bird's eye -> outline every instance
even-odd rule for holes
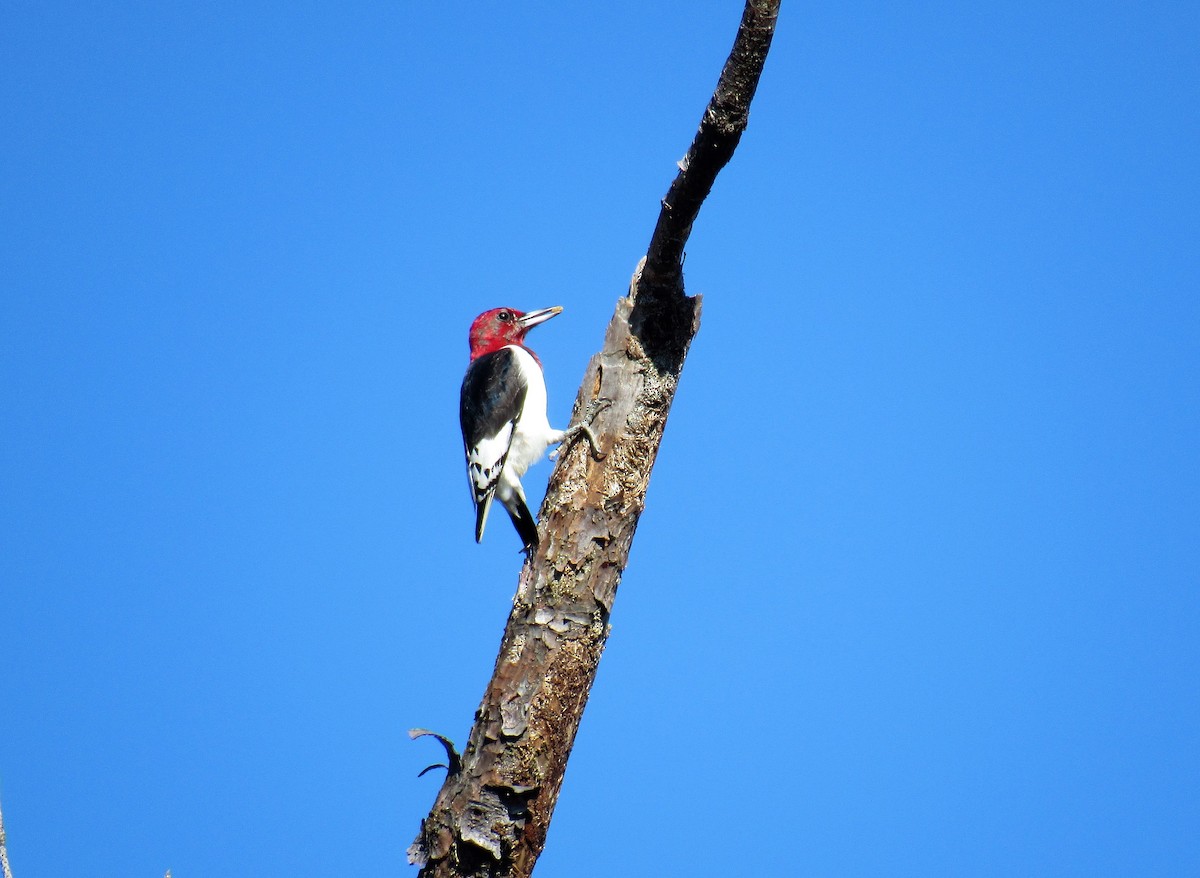
[[[507,310],[501,310],[498,315],[499,319],[504,322],[508,322],[512,320],[512,313]]]

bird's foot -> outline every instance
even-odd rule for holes
[[[598,414],[612,405],[612,399],[601,397],[591,401],[585,410],[583,419],[566,430],[558,446],[548,457],[555,461],[565,448],[569,448],[580,435],[585,436],[591,447],[593,458],[598,461],[603,460],[606,455],[600,451],[598,440],[591,428],[591,424]]]
[[[583,422],[590,425],[599,414],[613,404],[613,400],[606,397],[598,397],[589,402],[584,414]]]

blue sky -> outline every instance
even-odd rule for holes
[[[552,422],[565,424],[578,382],[652,229],[658,205],[711,92],[740,16],[739,2],[467,5],[222,3],[93,5],[15,0],[0,11],[0,218],[0,693],[0,785],[13,867],[19,878],[86,872],[117,876],[411,873],[403,854],[436,792],[435,745],[404,734],[421,725],[463,742],[493,662],[519,568],[516,539],[501,518],[475,547],[455,412],[471,317],[490,306],[566,308],[530,337],[547,368]],[[1200,11],[1186,3],[786,4],[746,137],[704,208],[687,251],[688,291],[705,295],[704,319],[681,384],[539,875],[1186,875],[1200,870],[1200,329]],[[550,467],[541,464],[525,482],[539,497]]]

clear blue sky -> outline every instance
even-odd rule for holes
[[[490,306],[566,308],[530,337],[547,367],[552,420],[561,425],[726,57],[741,10],[737,0],[575,4],[64,3],[10,0],[0,12],[0,284],[0,789],[16,875],[208,876],[413,874],[403,856],[441,781],[415,774],[439,752],[405,731],[423,725],[464,741],[494,659],[521,560],[503,517],[476,547],[455,412],[471,317]],[[1200,12],[1194,3],[806,4],[788,0],[745,140],[705,206],[688,248],[687,283],[706,303],[613,617],[614,626],[538,875],[1122,876],[1200,873]],[[550,468],[541,464],[526,481],[539,498]]]

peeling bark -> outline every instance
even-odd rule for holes
[[[740,139],[775,26],[780,0],[748,0],[735,44],[695,138],[666,197],[646,255],[636,270],[627,296],[619,299],[601,351],[589,361],[572,416],[577,419],[593,399],[612,400],[592,424],[605,458],[594,460],[585,441],[566,449],[553,472],[539,518],[540,547],[524,565],[494,671],[460,761],[451,760],[445,783],[409,852],[409,861],[421,865],[421,876],[455,878],[513,878],[530,875],[542,849],[574,739],[609,631],[609,616],[645,500],[647,487],[687,351],[699,326],[700,299],[685,296],[682,277],[683,248],[703,200]]]

